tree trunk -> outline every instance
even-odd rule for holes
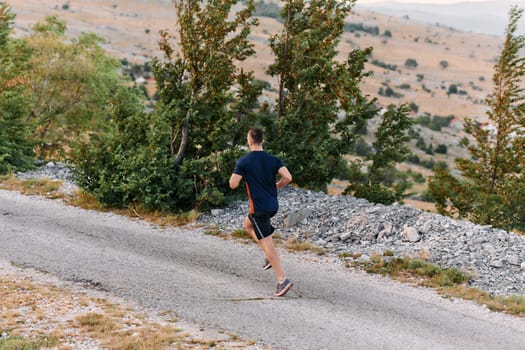
[[[181,140],[177,154],[174,165],[174,168],[177,169],[182,161],[183,160],[187,144],[188,138],[189,124],[189,120],[191,112],[191,108],[187,113],[186,119],[183,126]]]
[[[281,71],[280,77],[279,88],[279,104],[278,117],[284,116],[284,85],[287,63],[288,58],[289,32],[288,26],[290,21],[290,3],[289,5],[287,15],[287,20],[285,28],[286,32],[285,39],[285,43],[283,49],[282,59],[284,64],[283,63],[283,67],[284,71]]]

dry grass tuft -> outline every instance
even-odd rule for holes
[[[455,297],[476,302],[481,305],[485,305],[490,309],[494,311],[499,311],[518,316],[525,317],[525,296],[494,296],[475,288],[469,288],[465,284],[470,279],[470,275],[454,268],[442,268],[437,265],[424,260],[407,257],[401,258],[392,258],[390,254],[375,255],[368,261],[354,261],[350,263],[346,262],[348,267],[352,266],[363,268],[368,272],[377,274],[388,275],[393,278],[400,281],[433,288],[443,295],[450,297]],[[359,254],[340,253],[338,257],[345,259],[349,257],[357,259]]]
[[[61,181],[46,179],[37,179],[21,180],[12,175],[0,176],[0,189],[15,191],[28,195],[38,195],[53,199],[62,199],[66,196],[60,190],[63,183]]]
[[[156,210],[148,210],[138,206],[125,209],[117,209],[105,207],[91,194],[81,191],[76,191],[72,197],[67,200],[67,204],[90,210],[107,211],[111,211],[117,214],[145,221],[162,227],[169,226],[180,226],[195,222],[201,214],[198,211],[194,210],[177,214],[167,213]]]
[[[209,235],[224,238],[222,239],[227,239],[229,238],[228,234],[216,226],[209,226],[204,232],[205,235]]]
[[[452,287],[444,288],[437,290],[442,294],[473,301],[481,305],[486,305],[491,311],[498,311],[521,317],[525,317],[525,296],[521,295],[499,296],[492,295],[488,293],[475,288],[466,288],[463,286],[454,286]]]
[[[90,210],[105,211],[110,210],[106,207],[105,207],[91,194],[87,193],[83,191],[75,191],[72,196],[66,200],[66,204]]]
[[[194,210],[177,214],[166,213],[159,211],[148,210],[140,207],[134,207],[126,209],[119,209],[109,208],[100,203],[93,195],[82,191],[75,191],[71,196],[67,196],[61,191],[62,181],[57,181],[46,179],[40,179],[20,180],[10,174],[6,176],[0,176],[0,189],[15,191],[29,195],[38,195],[52,199],[63,199],[67,204],[85,209],[101,211],[106,212],[111,211],[121,215],[142,220],[162,227],[169,226],[180,226],[195,222],[201,214],[198,211]]]
[[[344,259],[348,258],[357,259],[363,255],[360,253],[344,252],[340,252],[339,254],[338,252],[338,257],[344,260]]]
[[[110,318],[105,315],[97,313],[87,313],[87,314],[79,316],[77,318],[78,325],[82,332],[89,333],[92,337],[93,335],[97,338],[101,338],[105,335],[110,334],[115,329],[115,325]]]
[[[296,238],[291,238],[284,242],[284,247],[288,249],[290,251],[309,251],[314,253],[318,255],[325,255],[326,253],[325,249],[322,248],[310,243],[303,241],[301,241]]]
[[[251,236],[246,230],[242,229],[239,229],[232,232],[231,232],[230,236],[235,239],[247,240],[252,241],[252,237]]]
[[[34,350],[46,348],[50,348],[54,347],[58,344],[58,340],[55,336],[43,337],[38,337],[35,339],[27,339],[23,337],[17,336],[10,336],[4,339],[0,339],[0,350]]]
[[[182,344],[189,335],[181,333],[180,329],[171,326],[161,325],[143,320],[130,322],[127,312],[115,312],[115,305],[106,306],[110,310],[104,310],[104,314],[98,313],[90,313],[77,317],[76,321],[81,333],[87,335],[92,338],[99,339],[104,347],[108,349],[120,350],[129,349],[164,349],[173,344]],[[125,323],[122,323],[122,319],[129,320]]]
[[[184,225],[195,222],[201,214],[197,210],[192,210],[188,212],[184,212],[177,214],[166,213],[161,211],[155,210],[150,210],[139,207],[134,207],[121,210],[112,210],[118,214],[137,219],[143,220],[150,223],[155,224],[161,227],[170,226],[179,226]]]

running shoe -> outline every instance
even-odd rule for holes
[[[292,288],[293,284],[290,280],[286,278],[283,282],[279,283],[278,282],[276,293],[275,291],[274,295],[279,297],[283,296]]]
[[[263,270],[267,270],[271,268],[272,268],[272,266],[268,260],[268,259],[265,258],[264,264],[263,264],[262,268]]]

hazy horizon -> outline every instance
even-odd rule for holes
[[[357,0],[357,3],[365,4],[380,3],[396,3],[427,4],[437,4],[435,5],[444,4],[452,4],[468,2],[490,2],[495,0]]]
[[[357,0],[356,4],[358,8],[365,9],[388,15],[399,17],[403,17],[407,16],[411,19],[422,21],[428,23],[448,26],[461,30],[500,36],[504,35],[504,31],[506,27],[508,19],[508,12],[512,3],[525,8],[525,0]],[[520,34],[525,32],[525,19],[522,17],[520,21],[518,31]]]

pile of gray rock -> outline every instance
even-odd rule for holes
[[[388,206],[376,204],[349,196],[331,196],[321,193],[289,187],[279,192],[280,210],[273,220],[274,225],[284,239],[293,237],[323,247],[330,255],[345,252],[361,255],[358,259],[365,261],[375,254],[382,254],[387,251],[393,252],[395,256],[423,257],[443,267],[454,267],[469,273],[473,277],[469,283],[473,286],[493,294],[506,295],[525,295],[525,237],[489,226],[482,226],[423,211],[406,205],[396,205]],[[242,227],[243,220],[248,210],[248,202],[240,201],[224,209],[217,209],[200,218],[200,222],[226,230],[234,230]]]

